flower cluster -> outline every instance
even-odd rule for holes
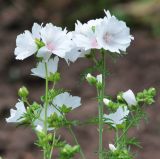
[[[119,21],[116,17],[111,15],[109,11],[105,11],[105,17],[100,19],[90,20],[86,23],[82,24],[79,20],[75,25],[75,30],[71,32],[68,32],[65,27],[64,31],[61,27],[54,26],[54,25],[50,23],[45,25],[45,26],[34,23],[33,27],[31,32],[27,30],[23,33],[18,36],[16,42],[17,46],[15,50],[16,59],[22,60],[34,54],[38,57],[42,57],[46,62],[50,57],[53,54],[60,57],[65,59],[66,61],[70,61],[74,62],[77,58],[82,57],[87,54],[89,54],[91,49],[102,49],[107,50],[111,52],[120,53],[120,51],[126,51],[126,49],[130,44],[131,40],[135,39],[130,35],[130,30],[123,21]]]
[[[73,38],[73,40],[76,44],[77,46],[86,49],[84,50],[95,49],[102,49],[102,48],[111,52],[121,53],[119,52],[122,51],[126,51],[126,49],[130,44],[131,40],[135,39],[130,35],[130,33],[129,29],[126,25],[125,22],[121,21],[118,20],[115,16],[111,16],[110,12],[109,11],[105,11],[106,16],[102,19],[103,18],[99,19],[91,20],[84,24],[81,24],[78,20],[75,29],[75,38]]]
[[[107,154],[109,158],[118,158],[118,156],[123,156],[128,159],[132,159],[133,157],[128,150],[123,148],[124,147],[126,146],[129,141],[127,140],[130,140],[130,144],[132,144],[139,147],[139,143],[133,138],[129,139],[127,135],[130,128],[135,126],[138,125],[141,120],[146,117],[146,115],[143,109],[144,109],[144,105],[152,104],[154,103],[154,99],[153,99],[156,93],[156,91],[154,88],[150,88],[150,89],[140,92],[135,95],[132,90],[129,90],[125,92],[120,92],[117,97],[117,101],[115,102],[107,98],[104,98],[103,101],[107,108],[109,109],[116,110],[112,113],[108,114],[109,115],[104,114],[104,122],[110,125],[116,132],[118,135],[118,130],[123,132],[121,136],[116,138],[115,140],[116,148],[114,144],[109,144],[109,146],[110,152]],[[150,102],[151,103],[146,102],[149,100]],[[149,99],[148,100],[143,100],[145,99]],[[143,99],[139,99],[142,97]]]
[[[62,115],[60,111],[58,111],[63,105],[67,106],[69,108],[74,109],[80,106],[81,104],[81,98],[77,96],[72,96],[67,92],[65,92],[60,94],[56,96],[55,96],[50,105],[48,105],[47,111],[47,115],[48,119],[51,115],[52,114],[57,113],[58,116]],[[6,118],[6,120],[9,124],[9,122],[15,123],[22,122],[25,120],[25,116],[28,112],[25,107],[23,101],[19,101],[16,105],[15,104],[16,110],[12,109],[10,111],[10,117],[8,118]],[[34,123],[35,127],[43,129],[44,127],[44,115],[45,111],[44,107],[40,106],[37,110],[36,108],[37,113],[39,113],[39,115],[35,119],[33,123]],[[51,130],[50,128],[47,129]]]

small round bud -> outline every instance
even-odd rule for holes
[[[149,89],[149,90],[154,97],[156,94],[156,89],[152,87],[152,88]]]
[[[57,82],[60,81],[60,73],[56,72],[57,73],[52,74],[49,76],[49,80],[53,82]]]
[[[124,101],[122,95],[123,94],[118,94],[117,97],[117,99],[119,102]]]
[[[28,89],[24,86],[20,88],[18,92],[18,95],[22,98],[26,98],[29,94],[29,93]]]

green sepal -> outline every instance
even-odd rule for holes
[[[61,77],[60,79],[60,73],[56,72],[57,73],[52,74],[54,73],[50,73],[50,76],[48,78],[49,81],[54,82],[56,83],[60,81]]]

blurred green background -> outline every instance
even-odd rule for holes
[[[30,100],[40,101],[38,97],[44,93],[44,81],[31,76],[29,76],[31,68],[35,67],[35,62],[33,56],[23,61],[16,61],[14,58],[14,52],[16,36],[27,29],[31,29],[33,22],[44,23],[52,22],[53,24],[68,28],[68,30],[74,30],[74,23],[78,20],[85,22],[88,20],[105,16],[104,15],[103,9],[109,10],[120,19],[125,20],[131,29],[131,33],[135,38],[130,47],[127,51],[128,55],[118,58],[115,63],[108,56],[107,63],[111,75],[107,80],[107,87],[106,89],[107,95],[115,95],[120,91],[125,91],[130,88],[136,92],[152,86],[157,88],[158,92],[157,96],[156,103],[153,107],[147,109],[150,121],[146,124],[142,122],[138,130],[133,130],[130,132],[132,136],[136,136],[140,141],[144,148],[139,150],[134,147],[134,151],[137,155],[136,159],[160,159],[160,107],[159,109],[160,100],[159,95],[160,81],[160,0],[0,0],[0,155],[7,159],[41,159],[41,152],[34,144],[35,136],[31,129],[25,128],[18,128],[14,125],[6,124],[4,118],[9,115],[9,109],[12,108],[17,101],[17,89],[23,85],[28,87],[30,91]],[[95,90],[85,82],[80,85],[80,75],[86,68],[92,64],[86,59],[79,59],[75,64],[71,64],[69,68],[63,60],[60,63],[59,69],[62,74],[62,79],[58,87],[63,87],[72,91],[72,94],[82,96],[82,107],[70,114],[69,118],[79,119],[83,119],[97,115],[97,104],[95,98]],[[86,126],[73,129],[78,137],[88,159],[97,159],[95,152],[97,149],[97,128],[94,126]],[[109,135],[104,134],[104,147],[108,148],[108,143],[112,141],[113,134],[109,132]],[[71,137],[66,130],[61,130],[61,137],[66,139],[69,143],[73,143]]]

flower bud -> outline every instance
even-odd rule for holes
[[[129,90],[123,93],[122,96],[123,98],[129,106],[133,106],[132,105],[134,106],[137,105],[137,101],[135,96],[132,90],[129,89]]]
[[[123,96],[122,98],[122,94],[118,94],[117,96],[117,100],[120,102],[124,101]]]
[[[156,95],[156,89],[152,87],[153,88],[149,88],[149,91],[153,97],[154,96]]]
[[[97,75],[96,79],[97,77],[97,82],[100,83],[102,83],[102,74],[101,74]]]
[[[86,77],[86,81],[87,80],[89,84],[94,85],[98,82],[97,81],[96,78],[89,73],[88,73]]]
[[[29,93],[28,89],[24,86],[20,88],[18,92],[18,95],[22,98],[26,98],[29,94]]]
[[[97,74],[96,80],[97,78],[97,86],[100,90],[102,87],[102,74],[98,75]]]
[[[49,77],[49,81],[56,82],[60,81],[60,73],[57,72],[53,74],[52,72],[51,75]]]
[[[103,101],[105,105],[108,105],[110,102],[110,100],[106,98],[103,98]]]
[[[109,144],[109,149],[113,152],[118,149],[112,144]]]

